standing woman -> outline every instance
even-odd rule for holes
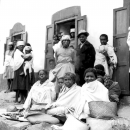
[[[55,75],[57,79],[62,78],[64,77],[65,73],[69,72],[74,73],[75,73],[74,60],[74,48],[73,50],[70,46],[69,48],[70,42],[70,36],[68,35],[64,35],[63,37],[62,35],[61,43],[61,47],[57,49],[55,53],[56,63],[56,67],[53,69],[52,74],[54,74],[54,77]],[[57,90],[55,91],[59,92],[59,90],[60,89],[56,88]]]
[[[21,103],[23,103],[24,102],[27,95],[28,89],[30,89],[30,84],[29,84],[30,82],[28,76],[29,78],[29,74],[28,72],[26,76],[24,75],[19,75],[24,71],[23,68],[25,67],[23,67],[25,59],[22,58],[23,52],[24,47],[25,45],[24,41],[18,41],[17,44],[17,48],[14,54],[14,79],[13,81],[12,90],[16,91],[16,102],[18,102],[18,98],[21,97]]]
[[[11,88],[14,76],[13,67],[13,57],[12,59],[14,51],[14,47],[13,42],[9,42],[8,45],[8,50],[6,51],[5,58],[4,66],[5,68],[3,76],[4,79],[7,79],[7,82],[8,88],[7,92],[11,90]]]

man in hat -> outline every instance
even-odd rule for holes
[[[5,54],[4,69],[5,67],[3,77],[3,78],[8,80],[7,81],[8,88],[7,92],[11,90],[12,82],[14,77],[13,66],[13,60],[14,46],[13,42],[9,42],[8,45],[7,43],[8,49]]]
[[[80,44],[78,46],[77,53],[78,59],[79,57],[78,63],[79,61],[78,69],[76,69],[76,73],[78,74],[79,78],[80,82],[79,80],[79,85],[83,85],[85,83],[84,78],[84,71],[88,68],[92,68],[94,67],[95,57],[95,50],[92,44],[87,41],[87,37],[89,36],[89,33],[84,30],[80,30],[82,31],[79,31],[78,36],[79,41],[80,39]]]

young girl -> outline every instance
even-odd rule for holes
[[[89,110],[88,103],[92,101],[102,101],[111,102],[109,101],[108,90],[103,84],[96,80],[97,78],[96,70],[93,68],[89,68],[85,70],[84,77],[85,83],[82,87],[81,90],[82,98],[84,98],[85,102],[85,107],[84,105],[83,113],[80,118],[86,118],[88,116],[89,112]]]
[[[99,64],[99,63],[103,65],[105,69],[106,74],[109,75],[110,75],[111,79],[113,74],[113,69],[116,68],[117,62],[117,57],[114,51],[113,47],[107,44],[108,40],[108,36],[106,34],[102,34],[100,37],[100,40],[101,44],[98,50],[98,53],[100,54],[97,54],[96,59],[95,65]]]
[[[61,40],[61,44],[62,43],[60,48],[59,48],[55,51],[56,67],[53,69],[52,74],[58,79],[62,77],[64,77],[65,73],[69,72],[74,73],[75,73],[74,62],[74,49],[73,49],[69,47],[70,41],[70,36],[68,35],[64,35]]]

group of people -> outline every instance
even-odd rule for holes
[[[5,55],[4,70],[3,78],[6,79],[7,79],[8,87],[8,92],[13,91],[17,92],[16,93],[16,102],[19,102],[24,103],[24,102],[31,87],[35,81],[34,76],[34,71],[32,66],[33,64],[33,57],[31,45],[28,43],[24,44],[26,43],[22,40],[17,42],[16,46],[14,46],[13,42],[9,42],[7,46],[8,46],[8,48]]]
[[[40,70],[38,73],[39,80],[34,84],[34,72],[32,67],[33,57],[31,46],[29,44],[25,44],[24,41],[18,41],[15,49],[8,49],[13,52],[7,54],[12,60],[13,67],[10,65],[5,64],[5,75],[7,79],[13,79],[11,90],[16,91],[16,101],[18,101],[18,98],[21,97],[23,103],[24,99],[25,101],[23,106],[24,110],[24,115],[30,122],[35,123],[44,121],[50,123],[64,123],[66,120],[67,114],[70,113],[76,118],[82,120],[87,118],[89,114],[89,107],[88,103],[92,101],[119,102],[119,96],[121,92],[119,85],[117,82],[112,81],[107,72],[103,62],[96,64],[96,53],[95,49],[91,43],[86,40],[89,35],[89,33],[84,30],[81,30],[78,35],[78,39],[80,40],[80,43],[76,49],[71,45],[71,39],[69,35],[63,35],[59,41],[53,45],[54,52],[54,59],[50,59],[49,62],[51,69],[49,73],[45,70]],[[110,62],[110,69],[116,66],[117,61],[112,53],[116,54],[108,44],[107,46],[108,38],[106,34],[102,34],[100,37],[101,45],[98,52],[105,56],[106,63]],[[30,111],[35,111],[41,111],[41,113],[34,115],[29,115]],[[9,77],[11,72],[13,74],[12,78]],[[13,44],[9,43],[9,46]],[[5,58],[10,61],[9,58]]]
[[[79,63],[77,69],[74,64],[75,62],[75,49],[69,45],[71,40],[69,35],[63,35],[60,41],[56,43],[54,49],[54,53],[55,59],[50,59],[49,62],[51,69],[48,75],[46,70],[41,70],[38,72],[39,80],[33,85],[23,106],[24,110],[24,116],[32,123],[46,122],[55,124],[58,123],[65,123],[67,116],[70,112],[75,118],[82,120],[86,119],[90,112],[88,103],[92,101],[97,101],[114,102],[119,103],[119,96],[121,92],[120,88],[118,83],[114,81],[108,76],[104,67],[101,63],[94,66],[95,62],[96,54],[95,50],[92,44],[87,41],[88,34],[85,30],[81,30],[78,35],[78,37],[81,43],[76,50],[76,53],[79,57]],[[103,38],[103,46],[107,44],[108,39],[107,39],[106,35],[102,34],[100,38],[101,42]],[[29,115],[30,111],[41,111],[41,114]],[[107,51],[104,50],[103,53],[107,54]],[[111,64],[115,66],[115,63]],[[56,62],[56,67],[55,65]]]

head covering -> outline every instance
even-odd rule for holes
[[[77,37],[79,38],[80,35],[83,34],[86,36],[89,36],[89,33],[88,32],[84,30],[80,30]]]
[[[63,35],[61,41],[62,42],[64,40],[70,40],[70,36],[68,35]]]
[[[8,45],[13,45],[13,42],[9,42]]]
[[[75,32],[75,28],[71,28],[73,29],[70,29],[70,33]]]
[[[25,43],[24,41],[18,41],[17,43],[17,47],[21,45],[23,45],[24,47]]]
[[[25,50],[31,50],[32,52],[32,50],[31,46],[25,46]]]
[[[129,32],[130,31],[130,27],[128,27]]]

